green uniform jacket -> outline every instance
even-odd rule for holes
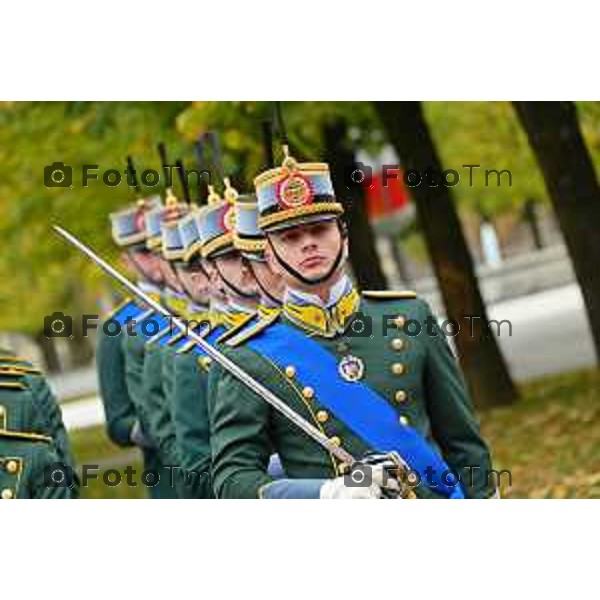
[[[200,364],[198,356],[192,353],[175,353],[168,361],[173,367],[173,383],[172,396],[169,402],[171,406],[179,460],[185,479],[185,497],[190,498],[210,499],[214,497],[210,473],[211,459],[210,436],[206,398],[206,391],[208,376],[207,367]]]
[[[188,497],[183,488],[183,482],[181,462],[177,450],[175,430],[170,403],[172,395],[174,373],[172,366],[172,349],[168,346],[162,346],[155,342],[147,342],[146,347],[146,353],[144,361],[144,380],[147,387],[145,398],[146,407],[148,418],[149,435],[155,441],[162,464],[171,469],[175,495],[182,498]]]
[[[74,460],[58,403],[46,380],[39,370],[30,362],[4,350],[0,358],[0,414],[0,426],[13,431],[35,433],[48,436],[52,439],[58,459],[70,469],[74,475],[75,489],[77,490],[79,481]]]
[[[487,486],[486,470],[491,468],[489,451],[482,439],[465,384],[456,361],[444,336],[428,336],[423,329],[420,335],[411,337],[400,328],[392,328],[384,335],[382,325],[384,315],[389,315],[388,322],[399,316],[406,320],[415,319],[422,323],[432,315],[427,303],[419,299],[386,298],[370,299],[362,297],[359,311],[373,320],[372,337],[337,336],[332,339],[314,335],[315,340],[340,359],[350,354],[361,359],[365,368],[363,381],[389,402],[397,412],[399,425],[408,424],[419,431],[442,455],[450,467],[462,474],[465,467],[476,466],[480,468],[466,473],[465,495],[476,498],[489,497],[493,491]],[[337,477],[342,466],[337,459],[231,375],[215,365],[211,369],[208,401],[211,426],[213,481],[217,495],[224,498],[259,498],[262,487],[272,482],[266,471],[273,445],[278,453],[287,476],[293,479],[323,479]],[[299,381],[285,372],[286,365],[277,365],[242,344],[226,351],[229,357],[287,402],[289,406],[357,458],[372,450],[386,450],[370,448],[319,403],[319,390],[305,390]],[[415,489],[419,497],[436,497],[434,493],[423,484]],[[288,325],[294,326],[282,314],[281,317]]]
[[[146,378],[145,363],[147,341],[142,335],[128,335],[124,330],[120,336],[125,358],[125,377],[128,391],[136,412],[137,418],[140,424],[143,435],[146,439],[143,449],[146,469],[157,471],[160,477],[160,481],[158,485],[150,489],[151,498],[167,498],[172,499],[177,497],[175,486],[175,478],[172,470],[165,468],[161,458],[157,443],[151,436],[152,428],[151,424],[152,420],[151,408],[148,404],[148,387],[149,383]]]
[[[0,499],[66,499],[73,498],[76,492],[71,488],[64,486],[55,487],[47,484],[51,481],[50,475],[54,466],[59,460],[51,439],[40,435],[0,430]]]
[[[121,446],[133,446],[132,433],[137,423],[143,440],[139,445],[143,454],[145,469],[157,471],[160,476],[160,484],[149,489],[150,496],[154,498],[171,498],[176,496],[170,485],[170,473],[163,468],[156,448],[150,437],[145,438],[150,430],[148,412],[145,403],[144,361],[145,357],[145,339],[140,336],[128,336],[126,328],[122,328],[121,333],[115,336],[108,336],[101,326],[98,331],[98,337],[96,359],[98,372],[99,388],[104,407],[108,434],[111,440]]]
[[[211,441],[207,399],[208,374],[212,360],[205,356],[201,357],[192,352],[193,342],[183,347],[180,351],[171,354],[165,362],[173,372],[172,381],[172,394],[168,403],[171,409],[177,444],[177,452],[185,479],[185,494],[187,498],[214,499],[211,472]],[[234,334],[256,318],[255,314],[237,316],[237,323],[225,321],[221,324],[227,332],[219,333],[213,329],[213,334],[217,336],[217,340],[223,340]]]

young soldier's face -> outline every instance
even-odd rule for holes
[[[191,297],[194,302],[207,304],[210,293],[210,282],[207,276],[200,266],[194,266],[189,268],[177,268],[177,275],[186,293]]]
[[[283,262],[306,278],[315,280],[326,275],[333,266],[342,245],[348,244],[342,237],[337,221],[331,220],[291,227],[278,232],[269,233],[268,236],[273,248],[267,246],[266,257],[271,268],[278,273],[290,283],[291,276],[279,263],[273,253],[273,249]]]
[[[128,263],[138,275],[156,285],[162,285],[164,282],[164,277],[160,265],[158,257],[149,251],[132,251],[125,255]]]
[[[254,274],[261,286],[277,299],[281,299],[283,296],[285,288],[285,283],[281,275],[272,269],[268,262],[253,260],[251,263],[251,268]]]
[[[157,257],[159,261],[160,267],[164,280],[168,287],[178,292],[182,292],[184,291],[181,283],[175,272],[175,271],[171,263],[165,259],[161,257]]]
[[[239,252],[231,252],[215,258],[214,263],[218,272],[222,275],[225,280],[243,292],[249,294],[257,294],[256,285],[253,276],[249,269],[244,262]],[[224,285],[225,289],[230,293],[228,286]]]

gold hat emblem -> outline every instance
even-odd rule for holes
[[[312,203],[314,196],[310,183],[308,179],[298,172],[298,166],[296,160],[289,155],[288,147],[284,146],[285,157],[282,166],[286,176],[283,180],[278,183],[276,190],[276,196],[280,205],[286,208],[294,208]]]

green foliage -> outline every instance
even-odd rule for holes
[[[126,155],[131,154],[138,169],[159,169],[159,160],[155,148],[158,140],[165,140],[172,160],[188,149],[176,132],[175,119],[188,103],[132,102],[21,102],[0,104],[0,229],[5,246],[0,256],[0,276],[4,284],[0,293],[0,329],[34,333],[42,328],[43,316],[55,310],[77,313],[96,309],[96,299],[104,279],[97,270],[52,233],[50,223],[59,223],[83,238],[100,252],[114,260],[117,253],[110,239],[108,213],[136,199],[135,191],[122,182],[118,187],[107,187],[100,181],[91,181],[88,187],[81,186],[81,164],[99,164],[99,174],[112,168],[124,171]],[[44,184],[44,167],[57,161],[73,166],[73,188],[47,188]]]

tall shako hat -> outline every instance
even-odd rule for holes
[[[212,184],[208,185],[208,193],[207,206],[200,210],[197,222],[201,239],[201,253],[204,258],[213,258],[234,250],[233,241],[235,210],[234,204],[237,193],[231,186],[228,178],[223,176],[220,147],[217,134],[213,132],[207,132],[204,137],[212,148],[212,163],[213,169],[225,183],[225,190],[222,198],[216,191]]]
[[[145,219],[146,229],[146,247],[150,250],[160,252],[163,247],[163,237],[162,228],[163,222],[171,222],[176,220],[188,212],[189,208],[187,204],[180,202],[174,195],[170,186],[166,191],[167,198],[164,207],[154,209],[147,214]],[[160,142],[157,146],[166,178],[170,168],[167,161],[166,150],[164,143]]]
[[[185,203],[180,203],[174,195],[171,189],[167,190],[168,195],[161,225],[162,253],[165,259],[172,261],[179,261],[183,260],[185,250],[181,236],[179,225],[181,221],[190,211],[190,198],[186,174],[182,160],[177,160],[176,165],[185,199]]]
[[[274,120],[283,149],[284,157],[281,167],[273,168],[274,164],[272,149],[265,146],[265,152],[269,168],[254,179],[259,211],[258,225],[265,232],[287,228],[298,224],[335,218],[343,213],[343,206],[336,201],[327,163],[299,163],[290,155],[288,138],[284,121],[281,102],[274,102]]]
[[[243,194],[237,196],[235,200],[235,213],[233,239],[234,247],[249,259],[262,260],[264,256],[264,252],[266,245],[266,239],[264,234],[258,226],[258,206],[255,194]]]
[[[117,245],[126,248],[131,248],[137,245],[144,245],[146,238],[146,234],[145,219],[148,212],[161,206],[161,199],[159,195],[154,195],[149,197],[140,199],[134,203],[122,209],[109,214],[109,218],[111,222],[111,231],[113,239]],[[132,176],[134,185],[138,193],[141,193],[132,159],[129,155],[127,158],[128,169]]]
[[[196,203],[191,203],[190,212],[178,222],[178,227],[183,249],[183,254],[182,259],[186,264],[201,256],[202,244],[202,239],[200,231],[201,214],[206,207],[208,187],[199,177]],[[198,166],[201,173],[206,170],[206,164],[204,152],[204,146],[206,134],[202,134],[194,144],[195,153]]]
[[[237,198],[235,204],[236,214],[235,218],[234,245],[246,258],[253,260],[264,260],[264,251],[266,247],[266,238],[258,225],[258,206],[256,194],[240,194]],[[262,138],[266,169],[271,169],[275,166],[273,155],[273,127],[271,121],[262,121]]]
[[[204,258],[211,258],[235,250],[233,243],[233,238],[235,215],[235,201],[238,195],[236,191],[231,187],[227,177],[224,182],[226,186],[223,199],[217,194],[213,186],[209,185],[208,205],[199,211],[198,223],[202,242],[201,253]]]
[[[328,165],[324,163],[299,163],[289,154],[288,145],[283,145],[284,159],[281,166],[259,174],[254,180],[259,212],[258,225],[264,232],[277,230],[304,223],[327,220],[337,217],[344,212],[341,204],[336,201]]]

